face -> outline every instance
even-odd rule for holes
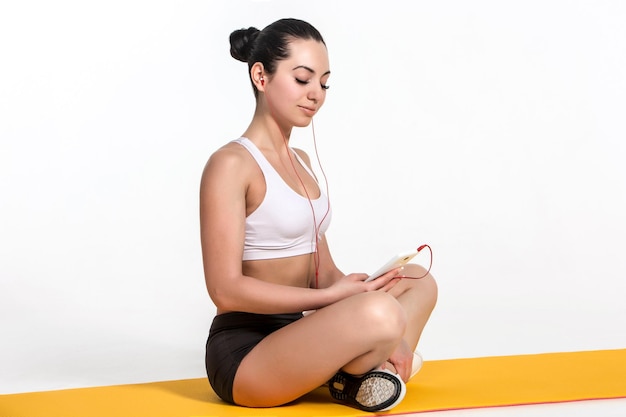
[[[313,117],[324,103],[328,87],[327,83],[330,75],[328,53],[324,44],[314,40],[295,40],[290,42],[290,57],[279,62],[275,73],[268,78],[264,86],[265,97],[273,116],[278,122],[287,126],[296,126],[300,127],[307,126]]]

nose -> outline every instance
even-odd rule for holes
[[[307,94],[307,98],[317,104],[320,100],[321,99],[323,94],[323,90],[321,86],[317,85],[314,85],[309,89]]]

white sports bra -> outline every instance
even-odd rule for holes
[[[328,198],[320,189],[320,198],[310,200],[299,194],[286,184],[282,178],[267,160],[259,149],[248,139],[244,137],[232,141],[245,147],[256,161],[264,175],[266,184],[266,192],[263,200],[256,210],[246,218],[243,260],[255,260],[287,257],[311,253],[315,252],[317,240],[325,233],[329,226],[332,213]],[[313,174],[297,154],[293,152],[299,162],[311,176],[315,178]],[[316,228],[314,224],[314,219],[317,224],[319,235],[315,236]]]

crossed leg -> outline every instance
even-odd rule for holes
[[[290,402],[324,384],[340,369],[354,375],[363,374],[383,364],[401,342],[414,349],[436,301],[436,286],[432,276],[419,280],[403,280],[388,292],[370,292],[353,296],[323,308],[267,336],[243,359],[236,374],[233,387],[233,398],[237,404],[252,407],[272,407]],[[411,265],[405,267],[405,275],[421,273],[421,267]]]

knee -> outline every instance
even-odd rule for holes
[[[405,311],[395,297],[386,292],[374,291],[375,292],[365,293],[360,301],[357,313],[361,320],[355,321],[355,325],[363,326],[364,331],[372,335],[377,335],[380,339],[389,340],[397,340],[401,339],[405,331],[407,324],[407,317]]]
[[[412,277],[424,277],[419,279],[410,279],[402,280],[410,287],[419,292],[420,296],[421,302],[426,304],[434,308],[438,298],[438,287],[434,278],[424,267],[414,264],[405,266],[405,275]]]

